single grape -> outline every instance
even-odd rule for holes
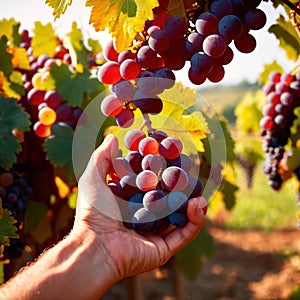
[[[145,208],[141,208],[137,211],[136,211],[132,219],[132,228],[137,231],[139,232],[146,233],[150,231],[154,227],[156,219],[155,214]]]
[[[138,90],[134,93],[133,98],[133,103],[136,107],[140,109],[143,114],[157,114],[161,112],[163,107],[163,104],[161,99],[157,96],[149,96],[145,94]]]
[[[210,12],[216,15],[218,19],[220,19],[225,16],[231,14],[233,11],[233,5],[231,0],[213,0],[210,6]]]
[[[134,173],[129,173],[121,178],[118,184],[118,188],[121,196],[123,197],[120,198],[127,199],[128,199],[139,192],[139,189],[136,184],[137,175]]]
[[[131,197],[128,201],[128,209],[129,213],[133,214],[139,209],[144,207],[143,202],[143,200],[144,194],[140,192]]]
[[[44,100],[48,107],[49,107],[55,110],[62,102],[62,99],[60,95],[57,91],[53,90],[48,90],[50,91],[47,91],[44,97]]]
[[[196,85],[200,85],[204,83],[206,81],[207,77],[208,76],[204,75],[200,72],[194,72],[191,67],[190,67],[188,71],[188,75],[189,79],[192,83]]]
[[[255,8],[256,9],[252,9],[245,15],[244,20],[245,24],[251,29],[254,30],[258,30],[264,27],[265,24],[267,19],[265,14],[262,10]]]
[[[184,43],[176,43],[174,46],[173,43],[165,53],[164,51],[164,57],[163,55],[164,61],[164,66],[170,69],[175,70],[180,70],[184,67],[186,60],[187,55],[187,51]]]
[[[14,180],[14,179],[13,175],[9,172],[5,172],[1,174],[0,175],[0,185],[3,187],[8,187],[12,185]]]
[[[159,145],[157,141],[154,138],[150,137],[146,137],[140,141],[139,146],[139,151],[142,156],[146,156],[148,154],[157,154],[158,152]]]
[[[222,36],[218,34],[213,34],[206,37],[203,42],[203,49],[204,53],[211,57],[219,57],[224,54],[225,51],[227,46]]]
[[[165,132],[158,130],[157,130],[153,132],[151,136],[152,138],[156,139],[159,143],[168,136],[167,135]]]
[[[223,66],[218,64],[214,64],[213,68],[212,69],[208,75],[207,74],[207,79],[212,82],[215,83],[219,82],[223,79],[225,74],[225,70]]]
[[[231,40],[237,38],[241,34],[243,29],[243,25],[241,19],[238,17],[234,15],[226,15],[219,21],[218,28],[219,34],[227,40]]]
[[[109,40],[103,49],[103,55],[106,60],[113,61],[117,62],[118,60],[118,55],[119,55],[114,46],[113,40]]]
[[[47,125],[52,125],[56,120],[56,111],[49,107],[45,107],[41,109],[40,108],[38,115],[39,120],[42,124]]]
[[[120,68],[119,63],[112,61],[108,61],[110,62],[107,62],[100,67],[98,71],[98,78],[100,81],[101,82],[105,84],[114,84],[118,82],[119,82],[122,77],[120,73]]]
[[[171,211],[176,211],[179,209],[185,209],[187,208],[188,198],[183,192],[170,192],[168,195],[167,199],[168,207],[169,207]]]
[[[185,188],[183,192],[187,195],[189,199],[191,198],[195,198],[201,196],[203,191],[204,186],[201,180],[197,177],[190,175],[188,177],[188,184],[186,188]]]
[[[67,103],[63,103],[57,107],[56,112],[56,120],[59,121],[64,121],[72,118],[72,109]]]
[[[182,38],[185,34],[187,30],[187,25],[184,19],[178,16],[174,15],[172,15],[165,21],[164,28],[165,33],[173,40],[178,40]]]
[[[136,55],[132,52],[129,50],[124,50],[118,54],[118,63],[121,64],[124,60],[129,59],[135,59],[136,57]]]
[[[141,165],[143,170],[150,170],[154,172],[155,174],[159,174],[166,166],[166,162],[164,161],[162,157],[154,154],[147,154],[142,160],[142,161]]]
[[[126,128],[130,127],[134,122],[134,114],[132,110],[128,109],[123,109],[116,117],[116,122],[119,127]]]
[[[176,138],[170,137],[166,137],[168,138],[163,139],[159,146],[159,154],[163,156],[164,158],[169,159],[174,159],[180,156],[182,149],[183,146],[180,140]]]
[[[135,89],[132,83],[129,81],[121,79],[121,80],[111,86],[111,89],[115,96],[121,100],[125,102],[131,100],[134,93]]]
[[[215,14],[214,14],[210,12],[202,12],[198,17],[195,23],[196,29],[198,33],[205,37],[211,34],[217,34],[218,32],[218,19]]]
[[[138,151],[131,151],[126,154],[125,159],[129,164],[134,173],[138,173],[142,171],[142,167],[141,165],[143,157]]]
[[[149,170],[144,170],[136,176],[136,184],[141,191],[148,191],[156,188],[158,183],[158,179],[157,175],[153,172]]]
[[[33,106],[37,106],[42,103],[44,102],[45,93],[46,92],[41,90],[34,88],[30,90],[27,95],[27,100],[29,104]]]
[[[101,105],[101,110],[104,115],[109,116],[115,116],[119,114],[123,109],[124,103],[120,99],[113,95],[108,95],[102,100]]]
[[[123,79],[127,80],[131,80],[137,78],[140,72],[141,72],[141,68],[139,64],[139,63],[132,59],[125,59],[120,65],[120,73]]]
[[[256,40],[253,35],[252,35],[248,33],[240,36],[236,39],[234,41],[235,46],[237,49],[238,50],[243,53],[250,53],[254,51],[256,47]]]
[[[189,172],[191,169],[193,164],[191,158],[189,157],[185,154],[181,154],[178,157],[169,161],[169,165],[172,166],[176,166],[181,168],[187,172]]]
[[[172,212],[168,217],[170,224],[171,224],[177,227],[184,227],[188,222],[189,221],[187,216],[186,213]]]
[[[145,133],[141,130],[137,129],[132,129],[128,131],[127,131],[124,137],[124,143],[127,149],[131,150],[138,151],[139,143],[142,139],[146,137]]]
[[[51,126],[45,125],[43,124],[39,121],[34,124],[33,129],[35,133],[38,137],[45,138],[51,135]]]
[[[203,76],[209,73],[213,67],[213,59],[209,56],[207,55],[203,52],[198,52],[194,54],[191,59],[191,66],[192,72],[201,74]]]
[[[169,191],[181,191],[185,189],[187,187],[188,183],[188,177],[186,172],[182,169],[178,167],[172,166],[164,170],[162,174],[161,180],[164,187]]]
[[[143,199],[143,203],[144,207],[150,211],[155,212],[162,212],[166,207],[168,202],[168,198],[167,197],[163,191],[159,189],[153,189],[145,193]]]
[[[148,43],[149,47],[153,50],[159,53],[162,53],[166,51],[170,46],[170,39],[168,35],[162,30],[154,30],[156,31],[152,32],[149,38]]]

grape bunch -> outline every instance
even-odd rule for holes
[[[178,16],[170,14],[167,10],[169,0],[161,1],[159,6],[154,9],[154,19],[145,22],[145,29],[139,36],[144,38],[143,42],[137,41],[137,45],[130,50],[125,50],[118,54],[111,40],[105,48],[104,56],[108,61],[99,70],[98,76],[100,81],[107,84],[114,84],[122,80],[129,80],[137,78],[146,70],[150,72],[157,73],[159,69],[166,68],[172,77],[167,76],[168,79],[173,79],[174,75],[170,71],[180,70],[189,62],[188,76],[191,82],[197,85],[203,84],[207,78],[212,82],[218,82],[222,80],[225,72],[223,66],[230,63],[233,58],[233,52],[230,46],[231,41],[241,53],[251,53],[256,47],[256,41],[250,30],[260,30],[266,23],[266,16],[264,12],[257,8],[261,1],[237,0],[215,0],[211,2],[208,10],[200,12],[196,18],[186,20]]]
[[[288,73],[282,74],[275,72],[271,72],[269,75],[269,82],[263,88],[265,94],[267,98],[266,103],[263,108],[263,117],[260,122],[261,134],[263,138],[263,149],[266,155],[264,167],[264,172],[268,177],[270,186],[275,190],[279,190],[282,187],[283,179],[281,175],[283,162],[286,158],[287,152],[285,149],[286,144],[288,143],[291,132],[290,130],[296,117],[294,113],[294,109],[300,106],[300,70],[294,75]]]
[[[146,136],[142,130],[138,129],[132,129],[125,134],[124,141],[125,146],[130,151],[123,157],[117,157],[112,164],[112,170],[108,173],[107,182],[111,190],[118,200],[123,219],[124,225],[141,233],[161,233],[168,229],[170,225],[183,227],[188,223],[187,206],[189,199],[196,197],[201,197],[204,212],[206,213],[207,207],[206,200],[202,197],[203,185],[202,181],[198,178],[189,174],[192,167],[192,160],[186,155],[182,153],[182,144],[180,140],[176,138],[167,136],[166,132],[160,131],[154,131],[151,136]]]
[[[23,221],[27,203],[33,196],[33,191],[24,178],[18,176],[12,172],[1,170],[0,177],[0,197],[2,201],[2,208],[7,209],[11,212],[13,218],[17,221],[16,225],[20,232],[23,225]],[[19,258],[25,245],[21,239],[11,238],[10,241],[10,246],[5,246],[5,254],[12,258]]]
[[[53,57],[49,57],[49,55],[43,54],[37,57],[33,55],[33,51],[31,45],[31,40],[26,29],[22,32],[23,40],[20,44],[20,47],[27,49],[27,54],[29,58],[30,66],[30,70],[20,70],[23,73],[22,78],[26,94],[27,102],[30,106],[26,108],[31,113],[32,122],[34,123],[33,128],[36,135],[41,138],[48,138],[51,134],[51,127],[54,125],[67,125],[74,129],[82,113],[82,109],[78,107],[71,107],[64,101],[59,93],[55,90],[55,86],[46,83],[50,75],[51,67],[55,64],[59,65],[66,64],[71,67],[72,63],[70,54],[68,49],[61,44],[57,46]],[[91,62],[90,67],[93,66]]]

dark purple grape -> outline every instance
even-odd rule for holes
[[[213,66],[213,61],[211,57],[202,52],[198,52],[194,54],[191,59],[191,68],[193,72],[203,74],[201,75],[205,75],[207,74],[212,70]]]
[[[136,211],[132,219],[132,228],[137,231],[142,233],[146,233],[151,231],[155,224],[156,218],[155,214],[145,208],[141,208],[137,211]]]
[[[158,189],[154,189],[149,191],[144,195],[143,199],[143,203],[144,207],[150,211],[154,212],[161,212],[166,208],[168,201],[168,199],[166,195],[162,190]]]

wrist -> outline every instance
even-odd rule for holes
[[[104,246],[99,244],[93,231],[87,231],[79,234],[76,232],[72,231],[64,241],[72,249],[74,257],[72,258],[74,265],[71,267],[75,272],[80,284],[83,289],[87,289],[90,296],[101,296],[110,287],[120,279],[114,262]]]

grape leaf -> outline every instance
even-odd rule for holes
[[[153,14],[152,9],[159,5],[157,0],[151,0],[147,1],[141,0],[126,0],[118,1],[104,0],[100,1],[96,0],[86,0],[86,6],[92,7],[90,22],[94,27],[96,31],[103,31],[107,29],[109,33],[111,33],[115,41],[116,47],[119,52],[129,47],[137,33],[142,32],[144,28],[145,21],[149,19],[153,19]]]
[[[67,64],[57,65],[58,64],[53,64],[50,72],[51,76],[54,80],[56,89],[60,94],[63,99],[68,102],[69,105],[74,107],[78,106],[81,107],[84,99],[85,94],[92,95],[97,95],[95,94],[101,91],[102,85],[97,78],[91,77],[89,72],[80,73],[72,72],[69,68]]]
[[[178,252],[176,253],[175,258],[176,266],[180,272],[182,272],[187,278],[191,280],[195,280],[198,276],[201,270],[203,265],[203,261],[204,257],[210,256],[214,254],[214,244],[212,236],[203,228],[194,240]]]
[[[88,52],[84,45],[83,37],[82,32],[78,27],[75,21],[72,24],[72,29],[70,33],[68,34],[64,40],[64,44],[69,50],[72,59],[72,63],[75,67],[78,63],[81,63],[84,67],[88,69],[89,67],[88,56]]]
[[[8,20],[6,19],[0,21],[0,36],[1,38],[4,34],[10,42],[14,45],[18,46],[21,41],[21,38],[18,32],[19,31],[20,23],[15,20],[12,18]]]
[[[240,133],[244,135],[255,134],[259,134],[260,130],[259,122],[262,117],[262,99],[265,99],[263,92],[260,90],[256,92],[249,92],[245,94],[245,95],[239,103],[235,110],[236,120],[236,127]]]
[[[72,147],[74,131],[67,125],[58,125],[56,126],[52,126],[52,135],[45,140],[44,147],[47,153],[47,157],[55,167],[64,167],[66,170],[69,179],[72,183],[74,178],[73,178],[72,153]]]
[[[55,55],[55,50],[58,44],[58,40],[54,30],[51,23],[46,23],[48,24],[44,25],[39,21],[36,21],[34,24],[35,26],[33,30],[34,35],[33,35],[31,43],[31,46],[33,50],[33,54],[34,56],[38,56],[43,54],[47,54],[51,57]]]
[[[53,14],[55,17],[55,19],[60,17],[63,13],[64,14],[68,6],[72,4],[72,0],[46,0],[46,4],[53,8]]]
[[[269,74],[273,71],[276,71],[280,73],[283,73],[283,68],[274,60],[273,62],[264,66],[264,71],[259,75],[258,82],[262,85],[264,85],[268,83],[268,78]]]
[[[219,188],[219,193],[220,191],[223,196],[223,199],[225,206],[227,210],[231,210],[234,206],[236,202],[236,195],[235,193],[237,192],[238,188],[237,186],[229,181],[224,177]]]
[[[11,212],[7,209],[3,209],[2,206],[2,202],[0,197],[0,245],[3,245],[8,246],[9,244],[9,238],[18,238],[17,229],[15,225],[16,221],[12,216]]]
[[[0,166],[6,169],[11,167],[16,161],[16,153],[20,151],[21,147],[19,143],[17,138],[12,134],[12,130],[15,129],[27,131],[29,128],[30,123],[29,119],[29,115],[17,104],[15,99],[6,99],[0,96],[0,129],[1,127],[0,136]]]
[[[274,34],[279,41],[280,47],[281,47],[285,50],[287,58],[295,61],[298,59],[300,52],[300,42],[295,29],[291,23],[290,21],[286,21],[284,17],[280,16],[277,20],[277,24],[272,25],[269,29],[269,32]]]
[[[13,55],[8,53],[7,50],[7,44],[8,40],[6,36],[2,36],[0,40],[0,70],[1,72],[2,70],[6,77],[10,77],[9,76],[13,70],[12,59]]]
[[[12,62],[13,68],[15,69],[19,68],[25,70],[30,70],[30,64],[27,52],[25,48],[15,47],[11,49],[13,55]]]

